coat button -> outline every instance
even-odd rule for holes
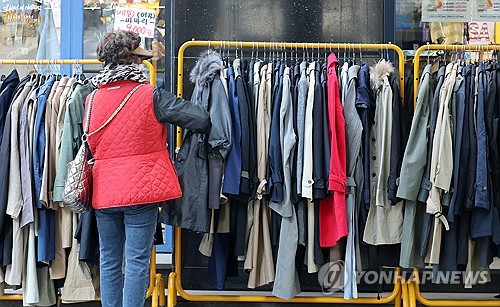
[[[377,140],[374,138],[372,138],[372,142],[375,142]]]
[[[376,173],[372,173],[372,177],[376,177]]]
[[[372,156],[372,160],[376,160],[376,156]]]

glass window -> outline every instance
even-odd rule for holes
[[[396,43],[404,49],[407,55],[412,55],[414,50],[420,46],[427,43],[452,44],[492,44],[499,43],[500,35],[500,23],[487,20],[483,21],[476,21],[474,10],[473,1],[459,1],[421,0],[396,0]],[[463,11],[466,17],[459,21],[444,15],[441,19],[426,19],[432,22],[422,22],[422,17],[423,5],[426,6],[426,11],[434,12],[440,8],[444,9],[444,14]],[[464,10],[468,7],[470,11]]]
[[[30,59],[43,58],[58,59],[60,54],[59,49],[61,15],[60,8],[60,0],[41,0],[37,1],[19,0],[2,0],[0,4],[0,59]],[[27,66],[20,66],[16,68],[22,73],[26,73],[34,68]],[[40,72],[45,72],[44,68],[39,68],[43,71]]]
[[[154,53],[155,57],[151,60],[156,70],[157,82],[161,84],[164,78],[163,72],[165,63],[164,54],[164,20],[162,19],[164,6],[161,6],[159,0],[84,0],[84,58],[96,58],[96,47],[98,42],[106,33],[114,30],[116,9],[121,7],[142,10],[154,10],[156,15],[154,31],[152,38],[142,38],[142,47]],[[95,72],[100,68],[95,67]]]

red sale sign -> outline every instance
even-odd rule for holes
[[[469,43],[473,45],[480,44],[489,44],[494,41],[495,27],[495,23],[491,22],[473,22],[475,21],[469,23]]]
[[[137,33],[142,37],[150,38],[154,38],[154,34],[156,19],[156,10],[137,9],[120,7],[117,7],[115,11],[114,29],[115,31],[126,30],[131,31]]]

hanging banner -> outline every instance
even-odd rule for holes
[[[490,21],[494,22],[500,20],[500,0],[474,0],[473,3],[473,20],[480,21]]]
[[[471,8],[469,0],[422,0],[422,22],[467,22],[471,20]]]
[[[156,10],[137,9],[121,7],[116,7],[115,13],[114,26],[115,31],[125,30],[130,31],[137,33],[142,37],[149,38],[154,38],[155,25],[156,21]]]

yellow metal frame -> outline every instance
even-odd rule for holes
[[[428,299],[424,297],[420,291],[418,280],[419,273],[418,269],[414,269],[413,274],[413,278],[406,283],[402,285],[403,289],[406,286],[408,289],[408,294],[407,298],[409,307],[416,307],[417,301],[421,304],[425,306],[450,307],[463,307],[468,306],[472,307],[481,306],[493,306],[497,307],[500,306],[500,302],[498,299],[494,300],[444,300]]]
[[[309,297],[297,296],[290,300],[284,300],[273,296],[253,295],[222,295],[212,294],[196,295],[188,293],[182,288],[181,267],[181,228],[175,228],[174,261],[174,271],[169,274],[168,281],[168,306],[172,307],[176,305],[178,293],[183,298],[190,301],[203,301],[208,302],[212,301],[225,302],[264,302],[319,303],[356,304],[385,304],[395,301],[395,306],[401,307],[401,294],[400,270],[396,268],[396,274],[393,292],[388,296],[380,299],[374,298],[360,298],[349,300],[345,300],[340,297]],[[242,48],[257,48],[263,50],[281,50],[285,49],[298,50],[304,49],[311,50],[334,50],[338,49],[361,50],[394,50],[398,55],[400,82],[400,88],[404,89],[404,55],[402,50],[397,45],[391,44],[357,44],[335,43],[302,43],[268,42],[204,41],[197,41],[193,40],[184,43],[179,49],[178,56],[177,97],[183,98],[184,58],[185,50],[190,47],[205,47]],[[179,127],[177,130],[176,146],[180,147],[182,139],[182,131]],[[404,90],[400,90],[402,96],[404,94]]]
[[[417,280],[410,280],[406,286],[408,289],[409,306],[416,306],[417,301],[426,306],[457,306],[455,307],[464,306],[500,306],[500,300],[462,300],[458,301],[450,300],[430,300],[425,298],[420,291],[419,285]],[[415,53],[414,62],[414,104],[416,105],[420,73],[420,57],[422,52],[429,50],[440,50],[463,51],[487,51],[500,50],[500,45],[429,45],[431,44],[419,47]],[[414,269],[414,276],[418,276],[418,269]],[[406,285],[402,285],[403,289]]]
[[[500,50],[500,45],[433,45],[430,44],[419,47],[415,53],[414,60],[414,105],[416,105],[417,96],[420,77],[420,61],[421,53],[428,50],[440,50],[463,51],[487,51]]]
[[[146,298],[152,297],[152,306],[158,306],[158,302],[163,303],[161,306],[165,306],[165,291],[163,279],[161,274],[157,274],[156,261],[156,249],[153,245],[150,261],[150,280],[148,289],[146,294]],[[55,60],[46,59],[42,60],[0,60],[0,65],[61,65],[84,64],[92,65],[93,64],[103,64],[100,61],[91,59],[71,59]],[[152,64],[146,60],[142,63],[148,67],[150,74],[150,84],[156,85],[156,72]],[[0,296],[0,301],[5,300],[22,300],[22,295],[14,294],[8,294]]]

